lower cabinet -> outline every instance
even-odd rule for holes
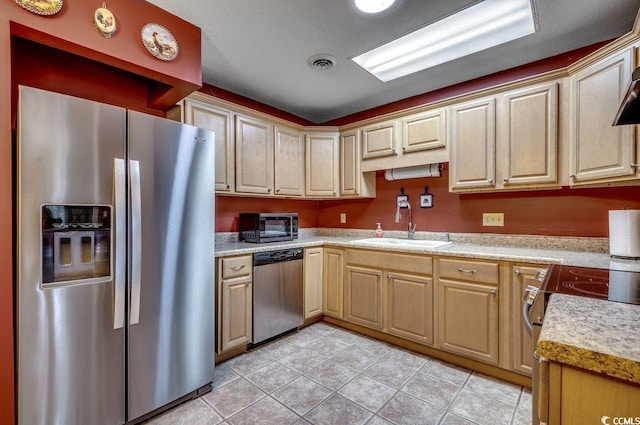
[[[410,340],[429,345],[433,345],[433,281],[431,277],[392,272],[387,272],[388,328],[388,333]]]
[[[341,319],[343,318],[343,303],[344,257],[342,249],[330,248],[324,248],[324,254],[323,277],[323,289],[322,300],[323,306],[322,310],[325,315]]]
[[[304,318],[307,319],[321,315],[323,311],[323,257],[324,253],[323,248],[305,248],[304,261]]]
[[[217,352],[221,353],[252,342],[252,255],[224,258],[218,260],[217,303],[218,310],[217,337],[218,347]]]
[[[491,364],[499,365],[499,296],[498,292],[499,274],[499,267],[497,263],[482,262],[450,259],[439,259],[440,273],[436,289],[437,293],[436,312],[439,321],[437,347],[444,350],[459,354]]]
[[[539,405],[532,408],[538,408],[540,421],[549,425],[564,425],[601,423],[606,424],[639,424],[640,384],[621,380],[597,373],[555,362],[542,361],[539,382],[540,396]]]
[[[380,270],[348,265],[346,269],[345,298],[345,307],[344,318],[351,322],[379,330],[383,330],[382,271]]]

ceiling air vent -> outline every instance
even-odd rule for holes
[[[326,70],[331,68],[335,66],[337,60],[334,56],[325,54],[319,54],[313,56],[308,59],[308,63],[310,67],[318,70]]]

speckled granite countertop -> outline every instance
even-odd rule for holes
[[[640,384],[640,306],[610,301],[559,294],[552,294],[545,315],[544,322],[537,347],[538,354],[550,360],[589,370]]]
[[[379,246],[359,243],[353,243],[354,240],[373,237],[373,232],[361,231],[353,231],[340,234],[301,234],[299,239],[293,241],[262,244],[217,240],[215,256],[221,257],[297,247],[310,247],[326,245],[348,248],[362,248],[401,252],[505,261],[522,262],[537,264],[558,264],[609,269],[640,271],[640,260],[614,260],[605,252],[588,252],[577,249],[577,245],[593,246],[602,251],[602,240],[585,239],[579,241],[549,237],[517,237],[490,235],[469,236],[460,234],[451,234],[452,244],[437,248]],[[444,234],[425,234],[418,235],[425,239],[443,240]],[[406,237],[406,232],[386,232],[384,237]],[[500,246],[501,243],[520,246]]]

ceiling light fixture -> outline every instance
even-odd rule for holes
[[[356,57],[351,59],[383,82],[398,78],[493,47],[535,32],[536,26],[534,21],[531,0],[486,0],[463,10]]]
[[[395,0],[354,0],[355,6],[361,11],[365,13],[372,14],[379,13],[387,9],[392,6]]]

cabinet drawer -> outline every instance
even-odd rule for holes
[[[499,264],[491,262],[471,261],[464,260],[440,259],[439,264],[440,277],[473,282],[478,282],[494,284],[499,284]]]
[[[252,255],[245,256],[228,258],[222,259],[222,279],[251,275],[252,269]]]
[[[400,271],[406,273],[414,273],[422,275],[432,275],[432,257],[428,256],[423,256],[403,254],[399,254],[376,251],[354,250],[347,251],[347,263],[350,265],[358,265],[390,270]]]

